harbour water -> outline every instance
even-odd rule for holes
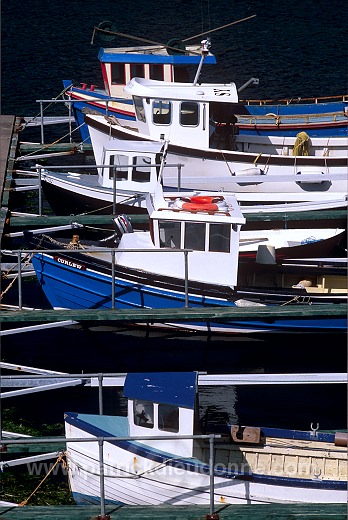
[[[173,2],[151,1],[144,3],[137,0],[125,3],[106,0],[102,3],[92,0],[85,4],[76,1],[44,3],[37,0],[24,0],[19,4],[12,2],[2,2],[2,75],[1,114],[36,116],[40,111],[36,100],[54,98],[63,90],[62,79],[102,86],[102,80],[97,55],[101,45],[118,46],[138,43],[118,37],[112,42],[104,42],[97,38],[94,45],[90,44],[93,27],[105,20],[113,21],[118,32],[165,43],[174,36],[183,40],[255,14],[254,19],[211,33],[212,51],[216,55],[218,64],[214,69],[203,70],[202,80],[235,81],[239,87],[252,76],[260,78],[260,84],[244,90],[243,97],[258,98],[306,97],[345,94],[347,90],[347,28],[346,3],[342,0],[311,0],[274,2],[222,0],[216,2],[177,0]],[[146,329],[72,326],[68,328],[18,334],[2,338],[1,359],[7,362],[72,373],[104,372],[200,370],[213,373],[268,372],[344,372],[346,368],[346,337],[285,335],[270,337],[204,337],[172,331],[160,332]],[[222,392],[220,388],[203,392],[201,406],[228,413],[230,419],[239,423],[307,429],[318,424],[321,429],[346,429],[347,406],[345,385],[292,385],[277,388],[257,387],[232,387]],[[36,424],[62,422],[64,411],[96,412],[98,404],[97,391],[85,388],[74,388],[6,400],[6,407],[14,407],[17,420],[30,419]],[[106,389],[105,394],[105,413],[125,413],[121,391]],[[37,282],[24,283],[25,305],[47,305]],[[197,44],[201,36],[189,41]]]
[[[118,36],[112,41],[103,41],[96,35],[94,46],[90,44],[93,28],[106,19],[112,21],[117,32],[164,43],[174,37],[196,43],[203,37],[191,38],[211,30],[212,50],[216,55],[218,65],[202,71],[202,78],[207,81],[217,78],[222,81],[234,81],[240,86],[252,76],[260,78],[260,85],[245,89],[245,97],[280,98],[286,96],[301,97],[345,94],[347,90],[347,65],[345,39],[348,18],[342,16],[344,1],[333,0],[328,9],[325,0],[306,0],[299,2],[264,3],[259,0],[245,2],[221,0],[215,3],[205,0],[189,2],[180,0],[173,3],[132,1],[126,8],[111,0],[100,3],[92,0],[82,8],[79,2],[64,3],[60,1],[43,6],[38,0],[23,0],[20,12],[13,2],[2,2],[2,87],[1,110],[2,114],[36,115],[40,109],[36,100],[53,98],[62,91],[62,79],[71,78],[77,85],[80,81],[101,85],[101,74],[97,55],[100,46],[134,45],[140,42]],[[321,371],[344,371],[346,367],[345,337],[337,338],[334,351],[327,357],[325,344],[319,338],[285,337],[274,339],[236,338],[224,340],[216,338],[205,339],[194,336],[177,336],[172,332],[163,336],[152,332],[131,330],[111,333],[72,329],[52,332],[29,333],[4,338],[1,351],[8,361],[70,372],[89,371],[88,360],[94,370],[110,370],[120,372],[130,370],[155,370],[252,371],[290,372]],[[345,395],[341,389],[336,389],[341,398],[335,395],[331,402],[337,404],[337,427],[344,427],[346,414]],[[26,304],[47,305],[36,282],[26,290]],[[318,415],[305,412],[299,423],[304,427],[314,421],[324,423],[328,406]],[[19,198],[19,204],[35,204],[35,194],[28,194]],[[255,14],[255,18],[215,31],[214,29]],[[70,349],[75,344],[85,345],[84,350],[92,349],[88,358],[79,349]],[[309,409],[316,409],[319,389],[315,387],[315,398]],[[296,406],[289,422],[296,421]],[[247,410],[255,400],[248,398]],[[249,420],[257,419],[252,415]]]

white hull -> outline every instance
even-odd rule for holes
[[[242,210],[244,214],[251,213],[266,212],[270,212],[274,213],[286,211],[288,213],[292,212],[309,211],[343,208],[347,207],[347,192],[338,193],[334,192],[325,193],[321,192],[308,192],[300,194],[280,192],[276,194],[276,198],[279,204],[270,204],[275,198],[275,193],[265,192],[260,193],[252,192],[239,192],[235,194],[238,201],[243,204]],[[133,207],[146,209],[146,194],[136,192],[129,190],[124,190],[117,185],[115,197],[111,188],[104,188],[98,183],[98,179],[96,175],[76,174],[73,175],[60,173],[44,172],[42,175],[42,181],[67,192],[75,193],[77,196],[89,199],[97,199],[106,205],[112,205],[115,198],[116,204],[122,204]],[[169,191],[165,189],[164,196],[179,196],[197,193],[197,189],[190,192]],[[257,205],[246,206],[247,203],[257,203]]]
[[[210,480],[208,475],[187,471],[182,467],[177,468],[152,461],[111,444],[104,442],[104,470],[105,500],[110,503],[115,502],[131,505],[154,505],[167,504],[180,505],[195,504],[210,505]],[[289,485],[279,480],[277,485],[263,482],[259,483],[235,478],[224,478],[214,477],[214,504],[285,503],[347,503],[347,490],[319,489]],[[98,443],[72,443],[68,444],[69,479],[74,498],[79,503],[93,503],[99,501],[100,491],[100,470],[98,460]],[[89,437],[83,431],[68,425],[67,437]],[[312,479],[320,478],[319,463],[312,458]],[[279,476],[282,477],[284,469],[279,469]],[[216,464],[218,469],[226,466]],[[308,474],[302,476],[308,479]],[[283,457],[278,453],[278,458]]]
[[[313,155],[302,157],[292,157],[291,146],[280,143],[294,138],[271,137],[260,139],[260,143],[251,143],[249,147],[244,143],[237,143],[238,151],[191,147],[172,143],[168,135],[169,143],[167,155],[167,163],[183,165],[179,180],[176,168],[165,168],[163,174],[163,185],[171,189],[203,190],[233,192],[237,194],[244,193],[256,195],[262,200],[267,199],[273,201],[313,201],[327,199],[335,194],[339,195],[347,193],[348,158],[346,138],[338,138],[334,139],[328,153],[327,139],[321,138],[314,139]],[[101,116],[89,116],[87,120],[96,162],[103,165],[104,150],[115,142],[129,139],[150,142],[155,140],[146,135],[119,125],[111,125]],[[250,136],[237,136],[241,139]],[[325,160],[325,153],[329,154]]]

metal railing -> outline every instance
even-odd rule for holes
[[[159,441],[164,440],[209,440],[209,507],[210,515],[214,515],[214,440],[222,437],[220,434],[184,435],[149,436],[127,436],[123,437],[107,436],[83,437],[79,438],[55,437],[26,438],[14,439],[0,439],[3,446],[19,444],[40,444],[53,443],[51,444],[66,442],[64,443],[87,442],[98,442],[99,483],[100,497],[100,507],[102,518],[106,513],[106,508],[104,462],[104,442],[110,442],[141,441],[148,440],[150,441],[155,440]],[[173,455],[171,462],[175,461],[181,457]],[[35,461],[33,456],[32,461]]]
[[[115,309],[116,291],[115,275],[116,271],[116,253],[183,253],[184,257],[184,307],[189,308],[188,287],[189,276],[188,273],[188,254],[194,250],[190,249],[155,248],[150,250],[149,249],[137,248],[133,249],[127,248],[93,247],[89,247],[86,249],[78,248],[66,249],[68,248],[56,249],[23,249],[7,251],[7,253],[15,254],[17,256],[18,268],[18,307],[21,311],[23,307],[22,290],[22,281],[21,262],[23,258],[23,252],[28,255],[41,254],[74,254],[103,253],[110,254],[111,272],[111,309]]]
[[[44,103],[48,103],[48,106],[52,104],[59,104],[64,103],[65,105],[69,105],[69,121],[71,118],[71,122],[69,122],[70,130],[71,134],[71,123],[75,122],[74,118],[71,113],[71,105],[75,103],[77,104],[87,102],[84,100],[68,99],[68,98],[66,99],[45,99],[35,100],[40,104],[41,138],[41,144],[44,144],[44,109]],[[98,97],[93,98],[89,98],[87,103],[94,102],[98,102],[105,105],[106,116],[108,116],[109,107],[109,103],[114,102],[124,102],[124,100],[120,98],[113,97],[109,97],[105,99]]]
[[[137,165],[117,165],[119,166],[105,164],[87,165],[52,166],[44,166],[38,165],[30,167],[33,170],[37,170],[37,174],[39,181],[38,189],[39,191],[39,200],[38,204],[39,216],[42,216],[42,172],[58,171],[67,169],[70,170],[82,170],[108,169],[113,171],[109,173],[113,181],[112,195],[113,193],[112,211],[114,215],[116,214],[117,198],[117,174],[130,168],[134,169],[143,168],[160,168],[160,164],[154,163],[155,164]],[[174,164],[164,164],[162,168],[177,168],[178,173],[177,176],[177,191],[181,192],[181,181],[182,173],[181,171],[184,164],[178,163]],[[145,198],[148,192],[140,192]],[[134,192],[133,197],[136,195],[139,196],[139,192]],[[122,189],[118,192],[122,194]],[[35,172],[33,172],[34,176]]]
[[[220,434],[175,435],[157,436],[101,436],[76,438],[58,437],[22,437],[18,439],[11,438],[9,439],[3,438],[2,434],[1,413],[0,415],[0,442],[2,446],[7,447],[8,445],[23,444],[44,444],[48,443],[55,444],[81,442],[98,442],[98,451],[100,502],[101,515],[105,515],[106,510],[105,503],[105,483],[104,460],[104,443],[110,441],[115,442],[149,440],[192,440],[204,439],[209,440],[209,503],[210,515],[214,514],[214,440],[221,438]],[[67,381],[71,379],[74,384],[77,380],[80,384],[90,381],[92,377],[98,377],[99,409],[99,415],[103,415],[103,379],[105,374],[101,373],[91,374],[83,374],[75,375],[71,374],[55,373],[48,374],[43,371],[44,373],[30,376],[26,375],[12,376],[7,376],[7,378],[16,379],[38,379],[38,375],[42,379],[63,379]],[[20,391],[1,393],[1,399],[5,398],[7,393],[9,398],[10,397],[32,393],[30,388],[20,393]],[[42,456],[38,455],[25,459],[24,463],[34,462],[38,460],[42,460]],[[57,388],[57,385],[52,385],[48,384],[46,388],[40,387],[40,390],[47,390]],[[179,458],[174,455],[170,462]],[[118,377],[122,374],[114,374]],[[6,468],[6,462],[2,465]]]

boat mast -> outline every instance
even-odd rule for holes
[[[201,41],[202,46],[201,49],[202,56],[197,70],[196,75],[193,82],[193,86],[196,86],[200,74],[204,59],[208,55],[211,44],[210,38],[209,37],[206,39]]]

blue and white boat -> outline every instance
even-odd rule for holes
[[[74,500],[79,504],[99,504],[103,488],[105,504],[158,505],[165,504],[179,505],[196,504],[221,506],[225,504],[254,504],[347,503],[347,434],[262,427],[251,427],[228,423],[214,424],[214,428],[200,417],[198,385],[198,374],[194,372],[160,372],[156,373],[128,373],[124,385],[124,396],[128,399],[127,416],[112,416],[65,412],[66,452],[69,480]],[[212,433],[216,435],[211,450]],[[102,451],[97,439],[102,439]]]
[[[98,56],[101,68],[103,83],[103,88],[93,85],[87,86],[86,82],[74,87],[71,80],[63,80],[67,99],[75,101],[72,105],[72,112],[84,142],[90,142],[88,127],[84,123],[84,117],[85,113],[106,114],[113,115],[126,121],[128,125],[135,121],[135,115],[132,97],[124,91],[125,85],[135,76],[171,82],[188,81],[193,78],[201,59],[201,45],[191,45],[185,46],[185,52],[166,46],[148,45],[142,46],[107,48],[100,48]],[[216,64],[216,57],[208,51],[204,60],[206,65]]]
[[[256,291],[253,299],[244,300],[243,293],[236,290],[240,255],[253,249],[253,255],[257,255],[256,244],[266,245],[265,236],[247,236],[244,245],[241,236],[241,227],[246,221],[234,195],[214,192],[194,195],[188,197],[167,195],[164,191],[159,181],[146,197],[149,217],[149,228],[145,231],[134,231],[126,215],[115,217],[116,234],[107,243],[112,249],[105,247],[106,242],[90,244],[76,236],[72,242],[55,240],[50,235],[36,234],[27,236],[32,248],[43,250],[33,255],[32,262],[38,279],[52,307],[56,309],[109,309],[113,307],[120,309],[178,309],[188,306],[193,308],[220,307],[228,309],[249,306],[268,307],[263,301],[264,290]],[[259,319],[228,319],[179,323],[174,319],[176,327],[180,328],[227,333],[241,332],[318,331],[328,330],[341,332],[346,330],[347,323],[345,314],[321,315],[319,304],[316,313],[309,317],[301,316],[300,312],[292,319],[271,317],[267,313]],[[298,298],[304,296],[311,303],[345,303],[346,290],[340,287],[339,291],[307,287],[301,291],[291,288],[272,297],[266,290],[270,314],[275,305],[294,302],[298,303]],[[293,235],[299,237],[300,230],[294,230]],[[253,265],[248,269],[253,271]]]
[[[132,126],[136,120],[135,109],[133,99],[124,88],[133,77],[137,77],[168,82],[188,82],[194,79],[192,66],[200,64],[202,46],[197,45],[183,46],[179,49],[163,46],[145,46],[109,48],[101,48],[98,55],[103,79],[103,88],[85,83],[74,85],[71,80],[63,80],[67,99],[72,100],[72,112],[84,142],[90,142],[88,127],[84,123],[84,114],[110,115],[125,121],[127,125]],[[348,96],[338,96],[317,98],[269,100],[240,100],[235,112],[236,126],[240,134],[261,135],[296,136],[298,132],[305,131],[311,137],[348,136]],[[204,54],[204,66],[216,63],[216,58],[209,51]],[[246,84],[239,87],[238,93],[251,83],[258,83],[258,79],[252,78]]]
[[[296,137],[285,137],[273,135],[240,135],[235,125],[235,110],[239,105],[236,84],[201,83],[171,83],[140,78],[133,78],[124,89],[133,96],[136,113],[136,125],[132,128],[121,119],[99,115],[85,115],[85,122],[88,126],[96,163],[104,164],[105,151],[118,141],[138,141],[144,143],[168,141],[167,158],[168,163],[183,165],[180,183],[181,188],[187,190],[205,190],[230,192],[254,198],[257,203],[320,201],[344,197],[347,193],[347,168],[348,160],[347,137],[309,137],[306,132],[299,132]],[[175,189],[178,185],[178,175],[176,169],[165,169],[162,184],[169,189]]]

